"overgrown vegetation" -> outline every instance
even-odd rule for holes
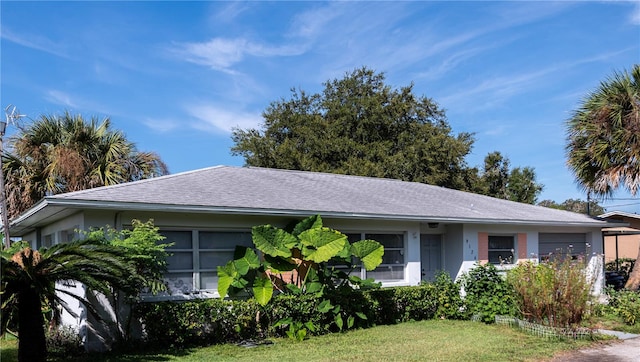
[[[256,249],[262,253],[263,259],[259,258],[255,249],[244,247],[236,247],[234,258],[225,265],[218,267],[218,291],[221,296],[251,295],[262,306],[268,305],[274,293],[291,294],[299,296],[310,295],[320,298],[319,303],[308,306],[320,313],[329,315],[338,330],[348,329],[354,327],[357,319],[367,320],[364,313],[333,304],[331,300],[340,295],[349,293],[356,289],[379,287],[378,283],[350,275],[355,268],[362,267],[369,271],[373,270],[381,264],[384,248],[379,242],[372,240],[361,240],[350,244],[347,236],[341,232],[323,226],[321,217],[317,215],[306,218],[286,229],[282,229],[269,225],[252,227],[252,239]],[[277,321],[275,327],[287,327],[287,335],[298,340],[305,339],[309,332],[314,332],[321,327],[308,320],[301,320],[291,317],[286,317]]]
[[[1,292],[2,298],[2,312],[1,317],[2,335],[16,327],[19,340],[19,351],[18,360],[23,361],[45,361],[48,347],[57,348],[57,343],[47,345],[47,338],[45,334],[45,325],[49,325],[53,340],[67,339],[71,332],[65,331],[56,334],[62,308],[75,315],[67,303],[62,300],[62,296],[74,299],[83,304],[86,308],[97,320],[102,320],[96,307],[85,299],[91,293],[97,292],[109,297],[121,293],[125,296],[136,297],[140,292],[141,288],[157,286],[162,274],[162,254],[144,254],[155,248],[164,248],[155,244],[158,239],[157,230],[150,221],[146,223],[134,222],[133,231],[123,233],[96,231],[89,234],[87,239],[32,250],[26,242],[18,242],[1,252],[2,270]],[[87,291],[87,295],[79,295],[72,290],[59,287],[59,282],[73,287],[77,283],[81,283]],[[131,245],[135,243],[143,244],[142,248]],[[149,249],[144,247],[145,242]]]
[[[465,303],[460,293],[461,287],[460,282],[455,282],[447,272],[441,271],[436,274],[435,280],[433,284],[437,291],[437,303],[436,317],[442,319],[463,319],[467,318]]]
[[[517,297],[518,307],[522,317],[531,322],[553,327],[565,328],[579,325],[589,309],[591,298],[591,285],[585,276],[585,262],[581,260],[573,260],[569,257],[564,257],[537,264],[530,262],[521,263],[507,273],[507,280],[514,287]]]
[[[284,336],[289,332],[295,333],[305,327],[307,335],[318,335],[339,331],[332,313],[323,313],[319,307],[325,297],[311,294],[281,294],[272,298],[266,308],[262,308],[255,299],[239,300],[208,299],[183,302],[173,302],[143,303],[138,306],[138,313],[142,318],[146,333],[146,339],[151,345],[181,347],[233,342],[249,339]],[[369,290],[354,290],[350,292],[334,293],[327,297],[333,306],[338,307],[347,315],[362,314],[362,318],[354,318],[353,328],[365,328],[377,325],[385,325],[417,320],[440,318],[461,319],[463,315],[459,285],[443,277],[439,282],[410,287],[385,288]],[[302,323],[293,329],[278,322],[286,319]],[[304,323],[311,323],[314,327],[305,326]]]
[[[586,314],[590,297],[590,285],[584,277],[584,263],[563,259],[541,264],[524,263],[507,272],[506,278],[493,264],[478,265],[463,276],[459,282],[454,282],[446,272],[439,273],[435,281],[414,287],[381,288],[368,290],[345,288],[329,293],[287,293],[274,296],[264,308],[257,300],[205,300],[182,302],[143,303],[139,307],[139,313],[143,318],[147,334],[147,341],[154,345],[182,347],[186,346],[234,342],[241,340],[285,336],[295,339],[303,339],[311,335],[320,335],[341,330],[335,321],[335,314],[328,312],[327,304],[346,316],[353,316],[348,327],[361,328],[428,319],[467,319],[473,316],[486,323],[493,323],[496,315],[514,315],[532,322],[554,327],[576,328]],[[461,287],[465,288],[465,298],[460,297]]]
[[[488,264],[478,264],[471,270],[462,277],[462,284],[466,293],[464,301],[467,309],[470,314],[486,323],[494,323],[496,315],[508,315],[513,316],[517,312],[516,301],[516,294],[514,289],[499,272],[495,265],[487,263]]]
[[[163,243],[164,237],[159,232],[159,228],[154,225],[152,218],[145,223],[134,218],[131,229],[117,230],[109,226],[92,230],[84,234],[84,239],[97,243],[111,245],[123,250],[128,260],[135,266],[137,274],[143,278],[130,281],[134,283],[141,282],[137,286],[137,293],[127,296],[136,300],[141,292],[150,292],[154,294],[168,290],[163,278],[167,265],[166,258],[170,255],[166,250],[174,243]]]
[[[637,324],[640,325],[640,292],[636,291],[620,290],[621,291],[609,290],[607,292],[609,299],[609,304],[605,307],[605,311],[610,312],[619,317],[627,324],[633,326]]]
[[[82,345],[82,341],[76,329],[69,326],[63,326],[61,327],[48,330],[46,334],[46,344],[48,355],[55,358],[69,358],[74,356],[78,356],[84,353],[84,349]]]

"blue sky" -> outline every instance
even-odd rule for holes
[[[230,156],[232,127],[258,127],[262,111],[273,101],[289,97],[292,86],[317,93],[326,80],[340,78],[347,72],[364,65],[386,74],[388,84],[398,88],[414,82],[414,93],[432,98],[444,108],[454,132],[475,132],[476,142],[467,162],[472,166],[481,165],[485,154],[497,150],[510,158],[512,166],[534,166],[538,180],[546,186],[539,200],[550,199],[560,202],[569,198],[587,198],[577,187],[565,164],[565,122],[582,99],[615,71],[627,69],[640,61],[640,2],[605,1],[595,2],[142,2],[0,2],[1,19],[0,105],[13,105],[29,118],[69,111],[87,116],[110,117],[114,127],[123,130],[140,150],[158,152],[173,173],[216,165],[243,165],[243,158]],[[640,200],[620,191],[607,203],[609,209],[640,213]]]

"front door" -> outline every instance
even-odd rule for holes
[[[442,235],[438,234],[421,234],[421,258],[422,280],[429,281],[433,281],[435,278],[436,271],[442,270]]]

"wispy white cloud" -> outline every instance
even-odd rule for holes
[[[45,91],[43,97],[46,101],[56,105],[63,106],[65,110],[83,112],[87,111],[93,114],[100,114],[112,116],[120,115],[118,114],[122,113],[117,110],[110,109],[103,104],[90,97],[79,95],[56,89],[50,89]]]
[[[316,39],[325,33],[328,25],[331,21],[340,17],[344,12],[345,7],[338,3],[329,3],[327,6],[314,8],[300,13],[296,15],[292,22],[291,28],[289,36],[294,37],[299,37],[311,39]]]
[[[181,122],[172,119],[150,118],[146,118],[142,120],[143,124],[152,130],[158,133],[165,133],[177,129],[181,124]]]
[[[302,54],[304,49],[294,45],[278,45],[274,46],[252,41],[242,38],[229,39],[223,38],[214,38],[206,42],[196,43],[187,43],[177,44],[172,51],[184,58],[184,60],[197,64],[208,66],[216,70],[225,71],[231,73],[237,73],[230,68],[242,60],[247,56],[262,57],[291,56]]]
[[[573,2],[563,1],[544,1],[540,2],[528,1],[520,1],[516,2],[500,2],[496,3],[495,13],[500,17],[496,21],[496,27],[503,29],[535,22],[555,16],[568,10],[568,9],[579,5]]]
[[[228,23],[232,22],[242,13],[250,8],[249,4],[245,2],[234,1],[226,3],[222,8],[216,7],[216,10],[212,17],[215,22],[221,22]]]
[[[67,46],[63,44],[55,42],[41,35],[17,34],[4,26],[0,35],[2,39],[6,40],[25,47],[45,52],[62,58],[71,59],[71,58],[67,53]]]
[[[439,102],[443,104],[448,108],[452,108],[470,110],[487,109],[501,104],[511,97],[522,92],[533,84],[538,83],[542,77],[554,71],[556,68],[548,68],[532,72],[515,74],[490,78],[484,80],[475,86],[461,90],[458,86],[455,93],[448,96],[440,97]],[[464,104],[464,106],[456,106],[456,104]],[[469,99],[474,99],[474,102],[469,102]]]
[[[456,68],[461,63],[469,59],[486,50],[488,47],[477,47],[473,48],[467,48],[461,51],[456,52],[442,60],[437,64],[428,68],[427,70],[416,73],[414,78],[436,79],[440,78],[447,73]]]
[[[230,133],[235,128],[247,129],[250,128],[258,128],[262,120],[261,114],[257,112],[235,111],[225,107],[207,104],[189,106],[186,110],[188,114],[198,120],[190,125],[197,129],[209,132],[218,133]]]
[[[69,94],[62,91],[56,90],[50,90],[46,92],[45,97],[46,100],[52,103],[64,106],[70,108],[78,108],[78,101],[74,97]]]
[[[589,57],[573,60],[575,61],[554,64],[529,72],[522,71],[515,74],[503,74],[499,76],[484,78],[486,79],[472,87],[468,87],[461,91],[461,85],[456,86],[453,94],[443,96],[438,99],[440,103],[444,104],[448,108],[465,109],[463,110],[472,111],[491,108],[506,102],[513,96],[524,93],[535,88],[542,88],[549,82],[558,82],[558,78],[552,78],[551,75],[555,74],[559,74],[564,71],[575,68],[581,65],[609,60],[617,55],[628,52],[632,48],[628,48],[617,51],[596,54]],[[467,100],[474,99],[473,105]],[[553,101],[553,97],[548,99]]]

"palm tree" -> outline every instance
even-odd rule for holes
[[[91,304],[82,297],[66,290],[56,288],[56,283],[68,281],[80,282],[90,291],[99,292],[109,296],[115,288],[135,295],[143,282],[132,262],[127,258],[123,249],[86,240],[56,245],[38,250],[33,250],[25,243],[14,243],[12,247],[2,251],[2,277],[0,294],[2,298],[2,334],[4,334],[12,321],[18,325],[18,361],[45,361],[47,354],[46,350],[45,327],[42,306],[47,305],[54,311],[52,320],[54,325],[59,315],[58,305],[67,308],[59,293],[71,297],[83,303],[91,313],[97,315]]]
[[[3,155],[3,163],[6,176],[6,186],[9,218],[13,218],[36,203],[44,196],[137,180],[167,174],[167,168],[158,155],[151,152],[139,152],[133,143],[127,140],[122,132],[110,129],[110,119],[106,118],[99,122],[95,117],[86,122],[82,116],[66,112],[61,116],[52,116],[44,115],[28,126],[20,130],[9,142],[9,152]]]
[[[569,167],[574,174],[579,185],[587,191],[599,196],[610,196],[612,192],[620,186],[627,188],[634,196],[640,187],[640,65],[634,65],[631,72],[614,73],[613,77],[601,83],[599,88],[585,99],[580,107],[568,121],[567,153]]]
[[[635,196],[640,188],[640,65],[634,65],[631,71],[615,72],[613,76],[600,84],[599,88],[585,99],[580,107],[568,121],[567,152],[569,166],[576,178],[577,183],[588,192],[600,196],[610,196],[616,188],[623,186]],[[640,288],[640,262],[636,264],[625,287],[634,290]],[[640,260],[640,251],[636,260]]]

